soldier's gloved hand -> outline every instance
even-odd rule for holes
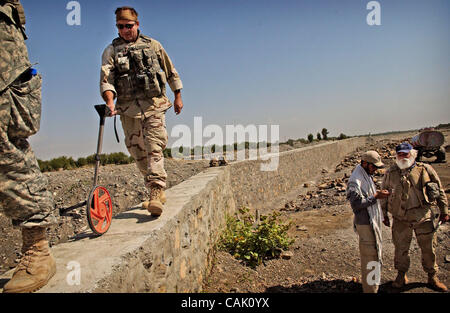
[[[442,216],[441,214],[439,221],[443,224],[449,221],[450,217],[448,214],[443,214]]]

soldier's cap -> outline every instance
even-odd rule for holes
[[[396,153],[408,153],[413,149],[412,145],[406,142],[399,144],[396,148]]]
[[[116,21],[123,20],[137,21],[138,14],[134,8],[126,6],[122,7],[117,8],[115,12],[116,16]]]
[[[375,151],[371,150],[366,152],[361,156],[361,160],[369,163],[373,164],[375,167],[380,168],[384,167],[384,163],[382,163],[381,156]]]

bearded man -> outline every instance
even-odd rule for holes
[[[388,212],[393,216],[392,237],[395,248],[394,264],[398,274],[392,286],[399,289],[408,283],[406,274],[409,268],[410,263],[409,250],[413,233],[415,233],[417,241],[422,253],[422,265],[424,270],[428,275],[428,282],[431,288],[440,291],[446,291],[447,287],[439,281],[437,275],[438,269],[435,250],[437,244],[436,231],[440,224],[449,221],[447,199],[438,176],[434,169],[428,164],[416,162],[417,151],[408,143],[402,143],[396,147],[396,163],[386,171],[381,188],[389,190],[389,198],[380,200],[384,216],[384,224],[390,227]],[[434,203],[439,207],[439,212],[435,212]]]

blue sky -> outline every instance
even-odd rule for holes
[[[31,143],[38,158],[45,160],[62,155],[78,157],[95,153],[99,121],[92,106],[103,102],[99,93],[99,73],[102,51],[116,36],[114,9],[119,6],[130,5],[137,9],[143,33],[160,41],[170,56],[185,85],[182,94],[185,107],[181,115],[176,116],[171,108],[166,115],[170,146],[177,138],[170,136],[172,128],[179,123],[192,127],[195,115],[203,118],[203,126],[217,124],[225,129],[225,125],[280,125],[280,140],[303,138],[326,127],[332,136],[342,133],[350,135],[410,129],[450,122],[450,82],[449,1],[397,0],[381,1],[381,26],[369,26],[366,22],[368,1],[354,0],[310,0],[300,1],[251,0],[95,1],[81,0],[81,26],[69,26],[66,22],[68,0],[22,0],[27,18],[28,48],[31,62],[38,62],[37,69],[43,76],[43,113],[40,132],[31,138]],[[126,151],[119,121],[121,143],[115,143],[111,118],[105,128],[104,152]]]

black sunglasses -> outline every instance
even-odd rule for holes
[[[124,28],[128,29],[132,29],[133,28],[135,24],[116,24],[117,28],[121,30]]]

